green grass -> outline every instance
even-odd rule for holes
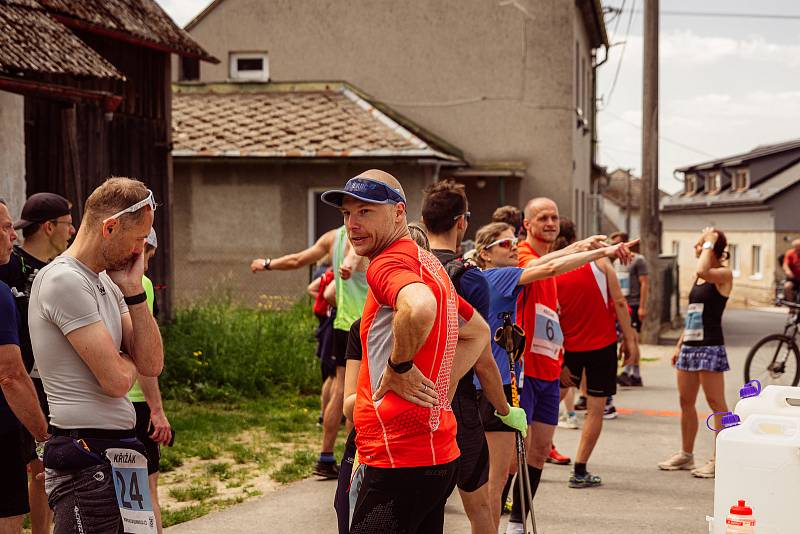
[[[194,401],[231,401],[271,394],[276,388],[302,393],[315,393],[319,391],[319,364],[315,354],[316,344],[314,333],[317,323],[305,298],[286,310],[273,310],[263,305],[256,309],[240,306],[228,299],[200,303],[178,310],[174,322],[161,327],[165,350],[165,367],[160,382],[164,397]]]
[[[200,503],[183,508],[179,510],[162,509],[162,522],[164,528],[188,521],[208,514],[211,510],[211,506],[204,503]]]
[[[216,487],[206,484],[191,484],[193,485],[182,487],[174,487],[169,489],[169,495],[180,502],[195,501],[202,501],[207,499],[216,495],[217,491]]]
[[[314,452],[307,450],[301,450],[294,453],[291,461],[283,465],[279,469],[272,473],[272,478],[277,481],[282,483],[286,483],[305,478],[311,475],[312,469],[317,457]]]

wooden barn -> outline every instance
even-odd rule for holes
[[[171,315],[173,277],[171,208],[172,204],[171,127],[171,54],[213,62],[218,62],[191,39],[153,0],[0,0],[0,91],[22,95],[24,124],[24,179],[26,195],[42,191],[57,192],[72,200],[75,206],[74,219],[80,220],[85,199],[96,186],[109,176],[126,176],[141,179],[152,189],[161,207],[157,210],[154,225],[159,236],[160,250],[151,265],[151,278],[163,289],[159,296],[166,314]],[[0,119],[7,121],[8,113],[0,113]]]

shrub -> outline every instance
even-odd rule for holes
[[[243,307],[225,298],[193,305],[178,311],[174,322],[162,327],[165,355],[165,364],[160,383],[166,397],[188,400],[218,400],[225,401],[262,395],[280,389],[308,393],[319,392],[319,363],[315,355],[316,342],[313,334],[318,323],[305,299],[286,310],[272,310],[260,305],[258,309]]]

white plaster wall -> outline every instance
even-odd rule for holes
[[[11,93],[0,91],[0,197],[6,200],[13,219],[19,215],[25,200],[25,157],[24,134],[24,97]]]

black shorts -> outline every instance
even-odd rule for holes
[[[503,423],[495,414],[495,408],[484,395],[482,390],[478,390],[478,399],[481,418],[485,432],[515,432],[516,430]],[[506,399],[511,406],[512,404],[511,384],[503,385]]]
[[[349,334],[348,330],[333,329],[333,354],[336,366],[341,367],[346,367],[346,353]]]
[[[467,492],[474,492],[488,481],[489,465],[489,451],[482,422],[475,388],[471,383],[467,383],[462,380],[459,384],[452,402],[452,407],[457,423],[457,433],[456,440],[461,453],[457,478],[457,485],[460,490]]]
[[[30,460],[30,452],[22,440],[22,434],[28,434],[21,426],[7,431],[0,435],[0,485],[0,518],[12,517],[29,513],[27,466]]]
[[[159,472],[160,455],[160,445],[149,437],[152,432],[150,429],[150,409],[146,402],[132,402],[136,413],[136,424],[135,429],[137,439],[144,445],[145,451],[148,461],[148,475],[154,474]]]
[[[46,420],[49,424],[49,408],[41,379],[37,378],[31,377],[32,382],[36,391],[39,403]],[[37,459],[35,438],[23,427],[20,434],[20,438],[22,443],[23,449],[29,451],[28,456],[30,461]]]
[[[612,396],[616,394],[617,352],[617,344],[615,342],[606,347],[590,351],[566,351],[564,357],[564,364],[569,370],[573,380],[576,384],[580,382],[583,371],[586,371],[586,388],[589,396],[600,397]]]
[[[433,466],[406,468],[378,468],[366,466],[364,479],[357,498],[350,529],[350,534],[439,534],[443,533],[445,504],[454,487],[459,459],[449,463]]]

